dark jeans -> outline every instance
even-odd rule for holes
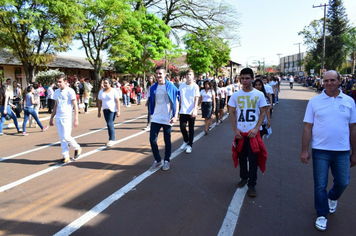
[[[252,149],[250,145],[250,141],[248,137],[245,137],[243,147],[241,152],[239,155],[240,174],[240,178],[243,179],[248,179],[248,185],[249,187],[253,187],[256,185],[257,177],[258,162],[257,161],[257,155],[253,153]],[[247,168],[247,161],[249,165],[249,168]]]
[[[14,107],[14,111],[15,113],[17,118],[21,118],[20,111],[20,98],[16,98],[18,99],[14,99],[13,102],[13,103],[16,107],[15,109]]]
[[[54,100],[49,98],[48,98],[47,102],[48,108],[48,113],[51,114],[52,112],[53,107],[54,103]]]
[[[40,121],[34,108],[25,107],[24,110],[24,115],[23,128],[23,132],[26,132],[26,125],[30,114],[31,115],[33,116],[33,117],[36,121],[38,125],[39,125],[42,130],[43,128],[43,126]]]
[[[0,109],[1,114],[0,131],[0,133],[2,133],[3,125],[5,121],[5,116],[4,111],[5,107],[6,107],[7,114],[11,117],[12,120],[13,118],[14,124],[15,126],[18,131],[19,131],[20,128],[19,128],[17,119],[13,111],[12,111],[10,106],[6,106],[2,106]]]
[[[109,139],[109,141],[115,141],[115,136],[114,121],[117,113],[116,112],[112,112],[108,109],[104,109],[103,111],[105,120],[107,124]]]
[[[84,108],[84,112],[87,112],[88,104],[89,103],[84,103],[85,107]]]
[[[316,212],[318,217],[321,216],[327,217],[329,210],[328,202],[328,198],[332,200],[337,200],[341,195],[346,188],[349,183],[350,179],[350,151],[331,151],[315,149],[312,149],[313,166],[314,188],[314,199]],[[328,179],[329,171],[329,167],[331,170],[331,172],[334,178],[332,188],[327,192]]]
[[[148,101],[148,106],[147,107],[148,111],[147,122],[147,126],[150,125],[151,121],[150,107],[149,100]]]
[[[188,145],[192,146],[194,137],[194,126],[196,117],[191,117],[191,115],[185,114],[180,114],[180,129],[183,136],[183,138],[184,142],[188,143]],[[187,132],[186,127],[188,121],[189,133]]]
[[[163,127],[164,138],[165,146],[165,156],[164,160],[169,162],[170,161],[171,151],[171,130],[172,126],[168,125],[160,124],[152,122],[151,125],[150,132],[150,136],[149,138],[153,155],[156,161],[159,162],[161,161],[161,157],[159,153],[158,145],[157,144],[158,134],[161,128]]]

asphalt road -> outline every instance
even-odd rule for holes
[[[83,154],[79,160],[62,166],[56,162],[62,157],[56,128],[52,127],[43,133],[39,128],[28,128],[29,136],[24,137],[16,133],[14,128],[6,130],[7,135],[0,138],[0,235],[69,235],[172,235],[218,235],[225,219],[239,179],[239,171],[233,167],[231,152],[233,134],[228,117],[219,127],[215,127],[207,136],[203,135],[203,120],[200,114],[197,120],[195,133],[197,140],[194,144],[192,154],[180,153],[179,148],[182,143],[182,139],[177,122],[172,130],[173,157],[170,171],[147,172],[153,161],[147,133],[142,131],[146,123],[146,107],[133,105],[128,108],[122,108],[121,116],[115,123],[117,144],[110,148],[105,148],[108,137],[104,118],[97,118],[95,110],[86,115],[80,113],[80,125],[71,132],[83,149]],[[299,159],[305,107],[309,99],[317,94],[310,89],[295,84],[293,91],[284,81],[279,104],[275,106],[272,121],[273,134],[265,142],[268,153],[267,167],[264,175],[259,171],[256,189],[258,194],[256,198],[241,196],[242,210],[234,213],[239,219],[234,225],[227,225],[235,235],[316,235],[320,233],[314,228],[315,214],[313,203],[312,163],[302,164]],[[356,193],[355,169],[351,169],[351,183],[339,201],[337,212],[329,217],[328,228],[324,235],[355,235],[356,227],[354,216],[356,209],[355,197]],[[159,146],[163,155],[163,132],[159,137]],[[44,125],[48,125],[48,121],[43,121]]]

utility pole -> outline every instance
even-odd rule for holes
[[[321,4],[318,6],[314,6],[313,4],[313,8],[322,7],[324,7],[324,17],[323,34],[323,45],[322,58],[321,69],[324,69],[325,57],[325,43],[326,39],[325,35],[326,19],[326,7],[331,5],[327,4]]]
[[[299,45],[299,52],[298,56],[299,66],[299,71],[300,73],[302,69],[301,68],[301,62],[300,49],[300,44],[302,43],[296,43],[293,45]],[[298,70],[298,67],[297,68]]]
[[[265,58],[263,58],[263,76],[265,73]]]

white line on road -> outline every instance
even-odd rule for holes
[[[11,156],[0,158],[0,162],[16,157],[27,154],[33,152],[50,147],[60,143],[59,141],[54,143],[53,143],[37,148],[32,149],[27,151],[16,154],[15,154]],[[107,127],[105,127],[97,130],[82,134],[74,137],[74,138],[78,138],[92,134],[103,130],[107,129]],[[148,116],[146,115],[142,115],[144,116],[137,117],[133,119],[122,122],[114,125],[114,126],[118,126],[134,121],[142,118]]]
[[[239,215],[243,202],[245,196],[247,191],[247,186],[243,187],[245,188],[238,188],[236,191],[230,204],[226,215],[221,228],[220,229],[218,236],[232,236],[234,233],[235,229],[238,219]]]
[[[26,177],[6,185],[0,187],[0,193],[17,186],[35,178],[45,174],[56,169],[65,165],[69,163],[61,163],[43,170],[35,173]],[[81,155],[76,160],[83,158],[90,155],[94,154],[107,148],[109,148],[107,146],[103,146],[103,147],[98,148],[89,152],[85,153]],[[144,133],[146,133],[146,131],[140,131],[140,132],[116,141],[116,144],[130,139],[140,135]]]
[[[54,236],[66,236],[71,234],[77,230],[86,223],[95,217],[109,207],[113,203],[119,199],[134,188],[140,183],[147,178],[153,174],[158,170],[152,172],[148,170],[134,179],[123,187],[118,190],[108,197],[95,206],[90,210],[86,213],[77,219],[55,234]],[[172,160],[185,150],[179,149],[173,152],[170,159]],[[195,142],[204,136],[205,132],[201,132],[195,137],[193,142]],[[224,119],[228,116],[225,115]],[[214,123],[213,127],[216,125]]]

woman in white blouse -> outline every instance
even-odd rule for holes
[[[119,94],[116,89],[112,88],[112,82],[110,79],[106,78],[102,80],[102,84],[103,88],[99,93],[98,99],[98,116],[100,119],[101,115],[101,108],[103,109],[104,117],[107,124],[109,137],[109,141],[106,146],[110,146],[114,145],[115,141],[115,134],[114,123],[115,117],[119,117],[120,115],[120,107]]]
[[[200,94],[201,94],[199,102],[199,105],[201,102],[202,112],[202,118],[205,118],[205,134],[206,136],[210,128],[209,126],[211,123],[211,118],[213,110],[213,107],[216,107],[215,100],[215,92],[211,89],[209,81],[204,81],[204,89],[201,90]]]

